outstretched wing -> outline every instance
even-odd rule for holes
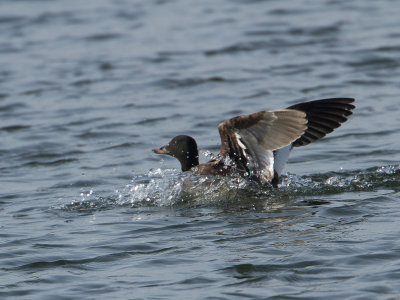
[[[289,156],[290,152],[293,147],[305,146],[323,137],[327,134],[332,132],[335,129],[341,126],[341,124],[348,120],[346,118],[352,114],[351,110],[356,107],[350,103],[356,101],[352,98],[331,98],[327,99],[317,100],[296,104],[287,108],[305,112],[308,121],[306,130],[303,135],[299,138],[290,146],[274,151],[274,165],[277,175],[280,176]]]
[[[308,121],[307,128],[303,135],[293,143],[293,147],[304,146],[317,140],[323,137],[337,128],[346,121],[348,116],[352,114],[351,110],[356,107],[350,103],[356,101],[352,98],[329,98],[331,99],[326,99],[311,101],[290,106],[288,109],[292,109],[302,111],[306,113],[306,117]]]
[[[236,117],[225,121],[218,125],[222,145],[219,156],[224,158],[229,157],[235,164],[238,169],[244,172],[262,172],[269,180],[273,178],[273,153],[272,151],[289,145],[302,136],[307,128],[306,114],[302,111],[289,109],[281,109],[283,110],[263,111],[248,115]]]

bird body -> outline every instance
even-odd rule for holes
[[[191,171],[201,175],[220,175],[239,174],[244,177],[257,181],[263,184],[269,183],[276,187],[279,182],[279,178],[293,148],[309,144],[325,136],[346,121],[348,116],[352,114],[351,110],[356,107],[351,104],[355,100],[351,98],[331,98],[300,103],[281,110],[266,110],[243,116],[238,116],[222,122],[218,126],[221,142],[221,149],[216,159],[211,160],[205,163],[199,164],[197,143],[192,137],[185,135],[180,135],[174,138],[166,145],[153,151],[158,154],[165,154],[175,157],[180,161],[182,171]]]

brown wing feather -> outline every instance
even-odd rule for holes
[[[351,98],[329,98],[331,99],[326,99],[311,101],[290,106],[288,109],[293,109],[305,112],[308,120],[307,129],[302,136],[293,143],[293,146],[304,146],[317,140],[323,137],[337,128],[346,121],[348,116],[352,114],[351,110],[356,107],[350,103],[356,101]]]
[[[305,113],[297,110],[282,109],[284,110],[263,111],[248,115],[236,117],[223,122],[218,125],[222,145],[219,156],[224,157],[228,156],[235,161],[238,166],[246,169],[247,156],[251,156],[256,161],[258,168],[264,168],[268,162],[263,160],[265,151],[272,151],[287,146],[302,135],[307,127],[307,121],[305,118]]]

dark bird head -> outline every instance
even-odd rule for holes
[[[198,154],[198,150],[196,142],[192,137],[184,135],[180,135],[175,137],[166,145],[158,149],[153,149],[153,152],[157,154],[164,154],[172,156],[176,158],[180,161],[181,165],[182,171],[187,171],[193,167],[199,164]]]

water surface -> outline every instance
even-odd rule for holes
[[[400,263],[400,190],[399,87],[400,75],[400,7],[396,1],[246,1],[155,1],[23,1],[2,0],[0,4],[0,212],[0,296],[5,299],[245,299],[396,299],[399,293]],[[189,176],[181,173],[175,159],[153,155],[150,149],[163,145],[178,133],[195,136],[201,149],[203,162],[219,149],[218,123],[228,118],[265,109],[283,108],[299,102],[327,97],[355,97],[357,109],[346,124],[322,140],[293,152],[280,188],[276,190],[262,189],[240,179],[192,178],[190,193],[182,187]]]

